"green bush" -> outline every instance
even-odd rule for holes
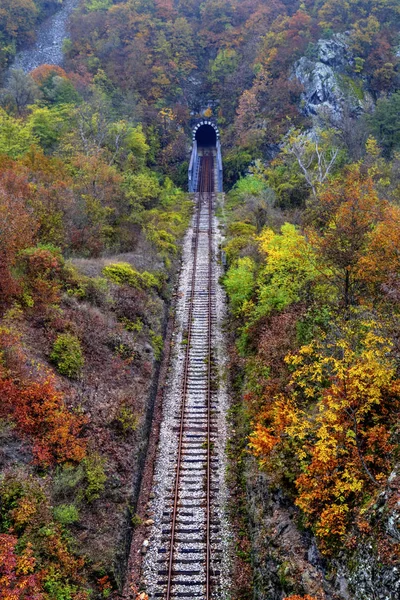
[[[242,253],[245,254],[249,252],[243,252],[246,250],[253,244],[254,246],[254,236],[248,235],[240,235],[240,236],[232,238],[225,244],[224,249],[226,256],[228,264],[231,265],[235,261],[241,257]]]
[[[55,507],[53,513],[56,520],[63,525],[67,525],[75,523],[79,521],[79,512],[75,505],[70,504],[68,505],[62,505]]]
[[[99,498],[104,489],[107,478],[105,471],[105,462],[103,458],[96,453],[92,453],[85,458],[76,468],[69,465],[58,468],[54,480],[54,491],[57,498],[64,500],[68,499],[72,502],[79,504],[84,500],[91,502]],[[68,508],[71,505],[63,505]]]
[[[143,520],[142,519],[138,514],[133,514],[131,520],[133,528],[135,528],[143,524]]]
[[[156,276],[146,271],[140,273],[136,270],[128,263],[115,263],[105,266],[102,273],[111,281],[119,285],[127,285],[139,289],[159,288],[159,281]]]
[[[161,253],[162,256],[175,255],[178,253],[178,246],[176,242],[176,237],[172,234],[163,229],[152,227],[154,226],[148,226],[146,229],[146,236],[149,241],[156,247],[157,251]]]
[[[133,432],[137,429],[139,421],[138,417],[131,408],[123,404],[120,408],[116,419],[124,434],[129,432]]]
[[[245,302],[250,299],[255,287],[255,262],[249,257],[243,257],[238,260],[236,264],[232,265],[228,271],[224,279],[225,288],[226,290],[231,304],[232,312],[237,315],[239,314]]]
[[[46,597],[48,597],[54,600],[71,600],[75,597],[78,590],[76,586],[65,582],[59,572],[54,568],[56,567],[51,567],[49,573],[47,574],[43,583],[43,588],[46,593]]]
[[[83,460],[87,485],[85,491],[86,501],[91,502],[99,498],[104,489],[107,478],[104,467],[105,467],[105,462],[103,458],[97,454],[91,454]]]
[[[50,358],[55,365],[59,373],[70,378],[77,378],[79,375],[84,365],[84,359],[80,341],[75,335],[68,333],[57,335]]]
[[[120,317],[119,321],[124,327],[127,331],[132,332],[139,333],[143,330],[143,326],[144,326],[143,322],[139,317],[134,321],[131,320],[125,317]]]
[[[247,196],[258,196],[267,189],[266,183],[252,175],[247,175],[247,176],[240,178],[236,183],[230,193],[233,196],[237,199],[242,199]]]
[[[78,466],[74,466],[66,464],[57,468],[54,478],[54,490],[56,497],[64,499],[67,497],[76,496],[76,492],[78,488],[83,486],[85,481],[85,471],[84,466],[81,462]]]
[[[158,335],[151,331],[150,330],[151,342],[154,353],[154,356],[157,361],[160,360],[162,354],[163,346],[163,339],[161,335]]]
[[[256,235],[257,231],[255,226],[249,223],[244,222],[240,221],[236,221],[229,224],[227,228],[227,235],[230,236],[244,236],[242,237],[248,236],[250,237]]]

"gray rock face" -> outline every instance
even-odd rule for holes
[[[279,600],[291,594],[307,594],[318,598],[323,597],[327,600],[400,600],[400,566],[398,561],[393,564],[380,555],[379,537],[384,543],[384,549],[395,549],[400,539],[400,466],[393,471],[385,488],[365,515],[372,528],[372,532],[364,537],[352,551],[346,549],[336,558],[331,561],[321,556],[312,535],[298,530],[296,517],[297,511],[279,490],[270,490],[268,476],[259,472],[250,459],[247,468],[248,512],[253,553],[252,560],[254,579],[254,599],[259,600]]]
[[[400,596],[400,572],[399,565],[385,565],[377,552],[375,540],[371,539],[371,543],[359,548],[353,558],[353,566],[348,575],[349,586],[353,593],[354,600],[365,600],[375,598],[379,600],[398,600]],[[389,546],[398,544],[400,540],[400,502],[399,498],[400,482],[400,465],[392,473],[388,480],[386,490],[380,494],[368,517],[373,523],[381,522],[383,531],[386,531]]]
[[[14,63],[10,67],[14,69],[21,69],[27,73],[43,64],[61,65],[63,61],[63,54],[62,49],[64,40],[68,37],[68,22],[72,12],[78,4],[79,0],[65,0],[60,10],[42,23],[38,29],[35,43],[30,47],[17,53]]]
[[[339,117],[341,113],[341,107],[345,98],[345,94],[341,86],[340,75],[345,74],[347,66],[354,61],[348,45],[348,36],[344,34],[337,34],[328,40],[320,40],[316,46],[314,59],[303,57],[295,64],[293,76],[297,78],[304,87],[304,91],[302,95],[303,109],[307,115],[317,115],[321,107],[326,107],[335,115]]]
[[[375,598],[379,600],[397,600],[400,596],[400,574],[397,566],[382,568],[374,555],[372,543],[363,549],[359,549],[357,557],[357,569],[348,577],[349,586],[353,593],[349,596],[355,600],[368,600],[371,598]]]

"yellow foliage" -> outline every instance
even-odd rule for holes
[[[298,352],[287,356],[286,361],[293,372],[289,387],[290,393],[266,400],[266,404],[254,427],[249,446],[253,454],[258,457],[262,466],[273,472],[291,455],[297,465],[296,482],[297,494],[296,503],[304,513],[308,522],[322,542],[322,550],[328,552],[332,541],[345,535],[353,504],[360,495],[384,480],[390,470],[390,429],[385,423],[385,416],[399,405],[399,388],[394,361],[391,357],[392,342],[377,332],[376,322],[364,321],[355,325],[344,323],[339,339],[329,341],[322,339],[303,346]]]

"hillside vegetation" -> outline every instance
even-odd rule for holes
[[[232,378],[236,397],[232,418],[237,429],[230,476],[236,497],[238,565],[233,598],[306,598],[395,598],[399,588],[399,422],[400,394],[399,329],[400,183],[400,6],[398,0],[204,0],[82,0],[72,17],[63,68],[43,65],[28,75],[12,70],[0,102],[0,599],[79,600],[110,597],[123,583],[130,528],[135,524],[135,491],[151,413],[152,382],[156,380],[168,303],[191,208],[185,194],[191,118],[202,115],[216,117],[222,133],[227,200],[224,215],[227,270],[224,282],[229,300]],[[18,48],[34,39],[36,25],[61,2],[2,0],[0,8],[0,67],[3,73]],[[314,94],[319,75],[328,83]]]

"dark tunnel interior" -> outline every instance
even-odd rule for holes
[[[215,147],[217,142],[217,135],[215,129],[210,125],[207,124],[200,126],[195,135],[197,142],[199,147]]]

